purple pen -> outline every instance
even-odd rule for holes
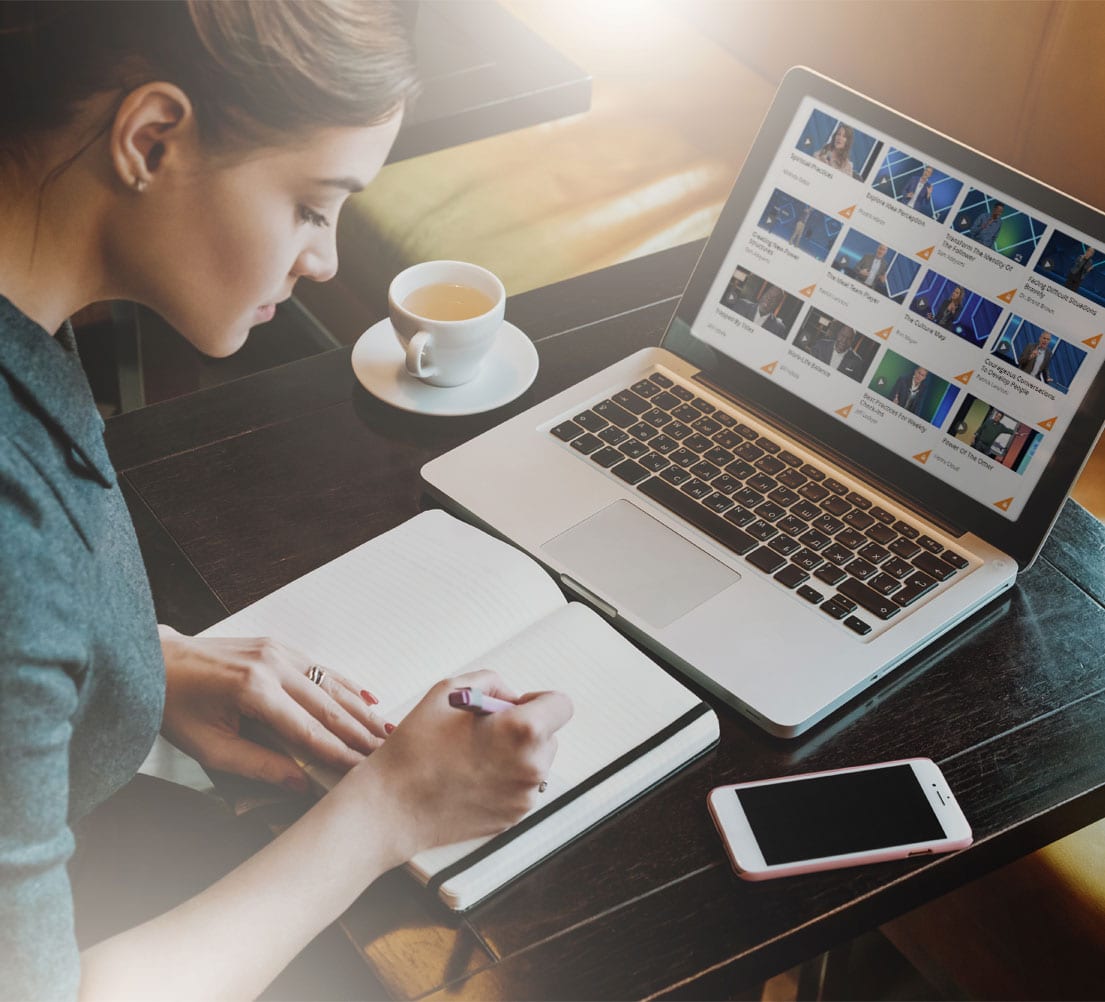
[[[455,708],[479,714],[491,714],[512,708],[517,704],[485,694],[480,689],[472,687],[462,687],[449,692],[449,705]]]

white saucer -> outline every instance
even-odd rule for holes
[[[399,409],[428,415],[453,416],[469,415],[491,410],[509,403],[531,386],[537,374],[539,362],[537,351],[530,339],[511,323],[504,322],[479,374],[467,383],[454,387],[437,387],[410,376],[405,369],[403,352],[388,318],[373,325],[360,336],[353,349],[351,360],[356,378],[373,396]]]

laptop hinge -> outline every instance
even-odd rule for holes
[[[748,412],[766,424],[778,426],[783,433],[800,443],[803,447],[821,457],[825,462],[840,468],[855,478],[866,482],[904,508],[908,509],[919,521],[930,523],[946,534],[958,538],[965,534],[966,530],[929,511],[921,509],[915,500],[842,455],[820,443],[812,443],[802,435],[801,431],[773,414],[766,412],[744,400],[739,400],[700,370],[692,379],[731,402],[734,407]]]

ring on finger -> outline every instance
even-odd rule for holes
[[[325,670],[320,666],[316,664],[312,664],[307,670],[306,677],[315,684],[321,687],[326,675]]]

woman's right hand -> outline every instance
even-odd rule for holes
[[[556,691],[516,695],[495,672],[483,670],[447,679],[435,685],[379,748],[347,777],[345,782],[356,783],[359,775],[374,776],[377,794],[388,798],[379,815],[390,820],[393,830],[389,833],[400,862],[427,848],[497,833],[516,822],[539,802],[538,786],[547,779],[557,747],[556,732],[573,716],[570,698]],[[448,692],[466,685],[518,704],[515,708],[484,716],[449,707]]]

